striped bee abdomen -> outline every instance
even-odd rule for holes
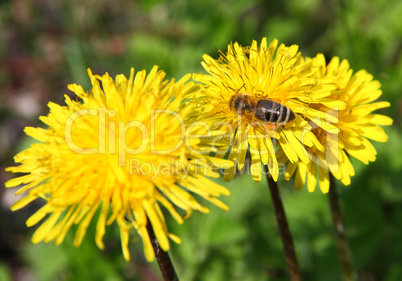
[[[295,119],[295,115],[292,110],[284,105],[273,100],[259,100],[256,107],[255,116],[257,119],[273,124],[285,124]]]

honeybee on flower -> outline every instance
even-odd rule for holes
[[[250,169],[253,179],[257,182],[261,180],[261,163],[268,166],[269,171],[275,181],[278,177],[278,164],[275,151],[281,146],[288,160],[293,163],[302,162],[307,164],[311,161],[305,146],[314,147],[323,152],[323,147],[312,132],[307,120],[311,120],[324,130],[337,129],[330,124],[337,122],[336,117],[326,114],[313,105],[324,104],[330,108],[336,106],[341,107],[343,103],[329,98],[335,87],[332,77],[321,77],[316,74],[321,69],[302,57],[296,44],[289,47],[282,44],[278,47],[278,40],[274,39],[268,46],[266,38],[263,38],[260,45],[254,40],[250,47],[243,47],[236,43],[229,44],[227,53],[221,53],[220,59],[216,60],[207,55],[203,56],[204,60],[202,64],[208,74],[193,74],[193,80],[200,82],[204,85],[204,89],[190,98],[195,107],[191,118],[205,121],[211,124],[213,130],[221,131],[225,134],[226,146],[221,146],[220,156],[226,156],[237,164],[225,174],[225,180],[232,180],[236,168],[243,169],[248,154],[251,159]]]

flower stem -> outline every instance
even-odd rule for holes
[[[293,281],[302,281],[301,277],[298,263],[294,248],[293,239],[289,228],[284,209],[277,183],[273,179],[269,173],[267,165],[264,165],[265,170],[268,184],[271,195],[275,213],[275,215],[283,244],[287,262],[290,275],[290,279]]]
[[[161,249],[157,240],[154,233],[153,229],[151,225],[148,220],[146,227],[146,228],[150,238],[155,254],[156,259],[158,264],[164,281],[179,281],[178,277],[176,273],[173,265],[169,256],[169,254]]]
[[[351,281],[358,280],[357,274],[355,272],[353,268],[352,258],[350,249],[347,241],[345,228],[344,226],[338,193],[334,176],[330,173],[330,178],[329,199],[330,207],[333,223],[333,224],[340,262],[342,267],[342,276],[344,281]]]

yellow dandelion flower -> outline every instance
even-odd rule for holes
[[[321,110],[326,111],[330,114],[336,116],[339,121],[333,125],[339,129],[339,133],[329,131],[325,132],[319,128],[313,129],[313,133],[325,148],[325,152],[319,152],[306,147],[313,159],[308,165],[297,163],[289,163],[285,176],[288,180],[296,171],[296,188],[302,188],[307,180],[308,191],[313,191],[318,180],[320,188],[325,194],[329,189],[329,171],[345,185],[349,185],[354,174],[354,168],[348,156],[356,158],[365,164],[376,160],[376,150],[368,139],[380,142],[386,142],[388,137],[380,126],[392,125],[392,119],[386,116],[371,113],[375,110],[388,107],[390,103],[385,101],[373,102],[382,95],[379,81],[373,80],[373,76],[362,69],[354,74],[347,60],[340,62],[338,57],[334,57],[327,66],[323,55],[319,54],[312,60],[314,64],[320,67],[320,75],[326,77],[334,77],[336,81],[336,89],[332,91],[330,98],[345,102],[345,107],[338,110],[331,110],[324,105],[320,105]]]
[[[308,128],[306,118],[327,130],[325,119],[334,123],[337,119],[327,115],[311,106],[317,103],[325,103],[329,108],[338,103],[327,98],[334,88],[332,79],[315,75],[319,68],[313,66],[312,62],[304,60],[300,53],[296,44],[288,47],[282,44],[278,48],[278,41],[274,39],[269,46],[265,37],[259,47],[255,40],[250,47],[242,47],[238,43],[230,44],[226,53],[216,60],[204,54],[202,65],[209,74],[194,74],[193,79],[204,84],[205,88],[193,101],[197,106],[193,114],[197,120],[205,120],[214,125],[213,129],[225,131],[227,142],[231,146],[228,158],[235,161],[239,169],[243,169],[248,151],[251,159],[250,169],[253,179],[257,182],[261,180],[261,163],[268,166],[274,180],[278,179],[278,165],[275,153],[275,147],[278,143],[293,164],[300,161],[307,164],[310,160],[303,144],[313,146],[323,151],[323,148]],[[225,180],[231,180],[233,176],[235,167],[225,174]]]
[[[7,171],[28,174],[6,182],[6,187],[24,185],[16,194],[27,192],[26,196],[12,206],[12,210],[17,210],[38,198],[44,199],[44,206],[29,218],[25,224],[32,226],[44,220],[35,232],[32,239],[33,243],[53,241],[57,245],[62,243],[67,232],[73,224],[78,225],[74,243],[77,247],[81,244],[89,224],[94,218],[96,211],[101,211],[97,221],[95,242],[100,249],[105,248],[102,241],[107,226],[116,221],[120,229],[123,257],[128,261],[130,257],[128,247],[130,230],[134,229],[142,239],[146,258],[151,262],[154,258],[154,252],[146,228],[147,222],[151,224],[161,247],[166,252],[169,248],[169,238],[180,244],[180,238],[168,232],[161,206],[165,207],[179,224],[184,221],[175,206],[190,214],[193,209],[206,213],[210,210],[201,205],[193,195],[197,194],[225,210],[227,206],[216,198],[222,194],[229,195],[229,191],[203,176],[219,177],[211,168],[211,157],[205,156],[204,149],[198,145],[202,142],[193,136],[202,133],[199,127],[188,130],[183,125],[183,120],[190,111],[187,107],[177,111],[184,95],[200,90],[193,82],[187,82],[189,75],[176,82],[164,80],[165,74],[155,66],[148,75],[143,70],[135,74],[132,68],[129,80],[123,75],[118,75],[114,81],[108,74],[97,76],[88,71],[93,87],[86,93],[81,86],[74,84],[68,86],[79,98],[75,101],[66,96],[66,107],[49,102],[50,114],[39,118],[47,125],[48,129],[26,127],[25,132],[39,142],[15,156],[15,161],[21,166],[8,168]],[[192,139],[186,139],[191,133]]]

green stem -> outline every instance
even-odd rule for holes
[[[338,249],[338,253],[342,269],[342,276],[344,281],[353,281],[358,280],[358,276],[354,270],[353,265],[351,253],[347,240],[346,233],[342,217],[342,214],[340,206],[340,201],[339,197],[334,176],[330,172],[330,179],[329,200],[331,213],[333,222],[333,226]]]
[[[278,187],[277,183],[273,179],[269,173],[267,165],[264,166],[265,169],[267,180],[274,208],[276,218],[282,241],[284,248],[291,281],[302,281],[301,277],[298,263],[294,248],[293,240],[288,224],[282,201]]]
[[[148,222],[146,228],[150,238],[155,254],[156,259],[162,275],[164,281],[179,281],[178,277],[175,271],[175,269],[169,256],[169,254],[161,249],[157,240],[154,233],[153,229],[151,225],[148,220]]]

